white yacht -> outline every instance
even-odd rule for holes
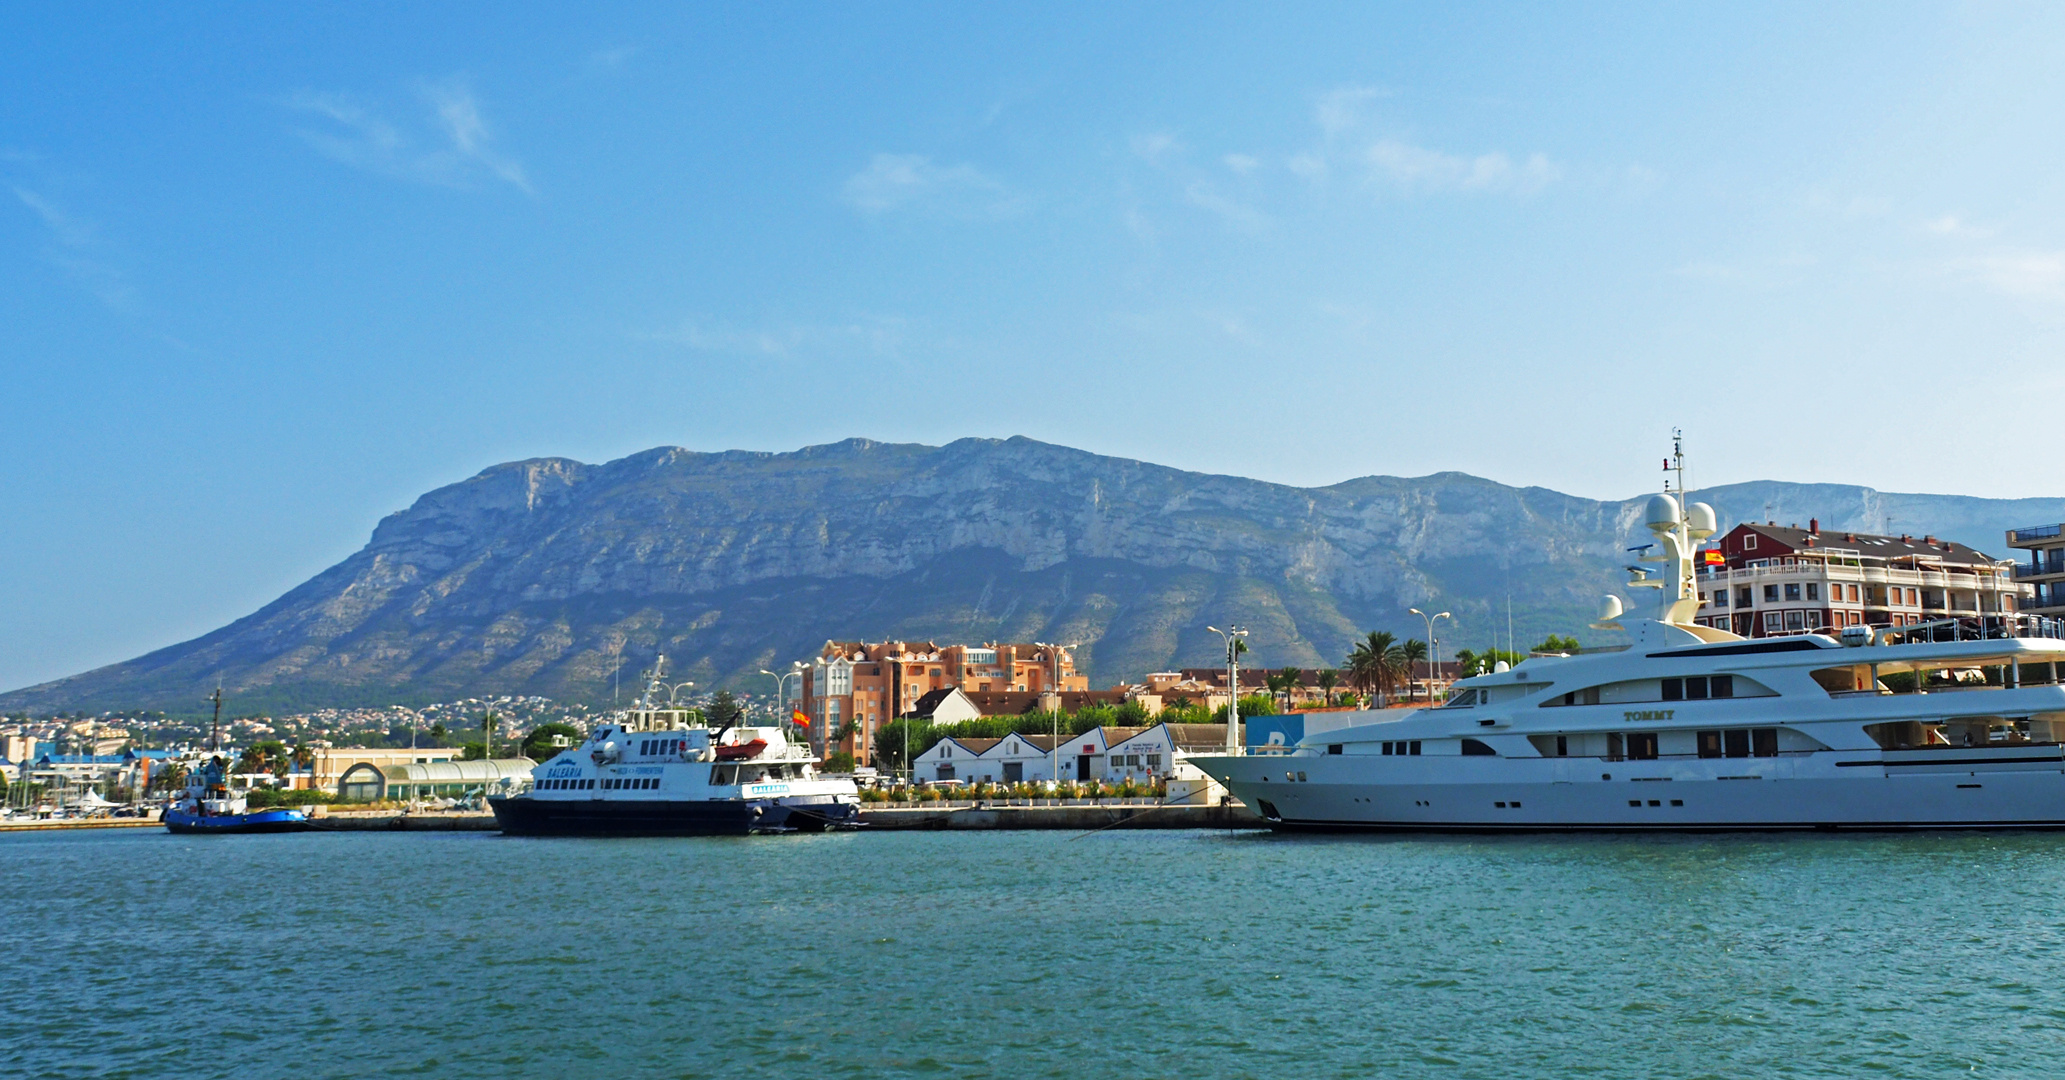
[[[1648,500],[1646,519],[1655,540],[1627,585],[1658,598],[1646,617],[1609,595],[1596,628],[1624,630],[1630,644],[1530,659],[1461,681],[1440,707],[1345,714],[1346,724],[1274,751],[1190,759],[1278,828],[1501,831],[1598,830],[2065,828],[2065,684],[2065,625],[2009,612],[1891,627],[1855,626],[1753,639],[1699,623],[1695,547],[1717,529],[1712,508],[1683,498],[1681,455],[1678,486]]]
[[[566,749],[533,770],[531,787],[519,793],[488,799],[502,832],[521,835],[646,836],[810,832],[858,827],[859,795],[851,780],[823,777],[807,745],[789,740],[781,726],[709,728],[687,710],[662,706],[657,665],[645,696],[618,719],[600,726],[582,745]]]

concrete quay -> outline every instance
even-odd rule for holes
[[[0,822],[0,832],[85,829],[154,827],[163,828],[163,823],[155,818],[141,819],[135,818],[111,819],[107,818],[75,819],[13,820]]]
[[[350,811],[332,810],[310,816],[311,831],[492,831],[496,829],[495,817],[491,811],[442,812],[438,811],[403,812],[398,810]]]
[[[1091,804],[1071,805],[967,805],[943,807],[885,807],[880,804],[863,804],[861,820],[873,830],[968,830],[975,829],[1010,830],[1046,829],[1084,832],[1105,829],[1264,829],[1267,823],[1244,805],[1214,806],[1179,804]]]

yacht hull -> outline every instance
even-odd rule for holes
[[[741,835],[771,832],[813,832],[858,827],[858,805],[825,796],[795,796],[759,799],[669,800],[538,798],[528,794],[488,801],[504,834],[532,836],[662,836]]]
[[[1293,831],[1421,831],[1480,832],[2065,829],[2065,763],[2051,746],[1876,755],[1837,751],[1769,758],[1672,764],[1584,759],[1446,759],[1446,763],[1370,767],[1327,756],[1192,759],[1278,829]]]

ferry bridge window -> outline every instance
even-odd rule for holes
[[[1655,760],[1658,756],[1658,738],[1655,732],[1634,732],[1627,735],[1627,757],[1632,760]]]

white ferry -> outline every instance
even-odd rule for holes
[[[1694,548],[1717,529],[1712,508],[1683,501],[1681,454],[1678,488],[1650,498],[1645,518],[1656,541],[1643,558],[1662,572],[1631,566],[1631,590],[1658,590],[1652,617],[1624,617],[1620,598],[1608,596],[1597,629],[1625,629],[1631,644],[1530,659],[1458,683],[1447,703],[1426,710],[1347,713],[1347,726],[1311,734],[1281,752],[1190,758],[1277,828],[1465,831],[2065,828],[2065,684],[2065,629],[2056,621],[2000,612],[1886,628],[1864,625],[1754,639],[1698,622]]]
[[[687,710],[659,706],[661,687],[656,670],[645,697],[619,719],[600,725],[582,745],[565,750],[533,770],[531,787],[521,793],[488,799],[501,830],[507,834],[636,836],[811,832],[858,827],[859,798],[852,780],[822,777],[807,745],[790,741],[781,727],[725,727],[712,731]]]

